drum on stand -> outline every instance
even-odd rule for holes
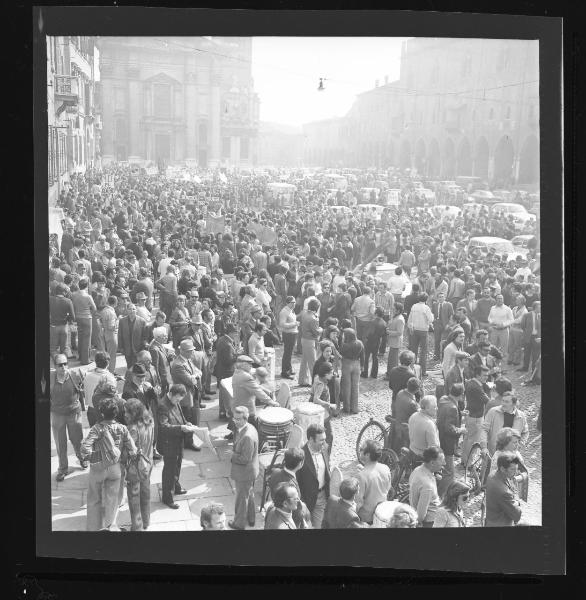
[[[268,407],[256,413],[259,436],[259,452],[262,452],[264,446],[268,444],[269,450],[274,450],[278,447],[282,448],[285,446],[289,433],[294,422],[294,417],[293,412],[288,409],[281,407]]]
[[[373,528],[387,528],[391,519],[392,518],[397,507],[401,505],[401,502],[394,500],[390,501],[383,501],[377,505],[373,519]]]
[[[308,426],[312,424],[324,426],[325,412],[323,407],[312,402],[300,402],[295,409],[295,423],[301,427],[303,434],[302,445],[307,441],[306,433]]]

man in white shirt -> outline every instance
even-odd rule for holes
[[[502,294],[497,294],[495,298],[496,303],[491,309],[488,317],[488,321],[490,329],[490,342],[500,350],[503,356],[503,362],[507,360],[509,336],[509,329],[514,320],[512,309],[504,304],[504,299]]]
[[[282,338],[284,347],[281,370],[281,378],[293,379],[294,374],[291,363],[292,354],[296,342],[298,331],[298,322],[294,310],[296,299],[292,296],[286,296],[286,304],[281,310],[278,316],[278,325]]]
[[[425,292],[419,295],[417,302],[411,307],[407,324],[410,335],[410,350],[417,356],[418,350],[421,349],[419,363],[421,367],[421,375],[423,378],[426,374],[427,358],[428,334],[429,330],[434,320],[433,314],[427,303],[428,296]]]
[[[419,457],[422,457],[425,449],[434,446],[440,446],[439,434],[435,419],[437,414],[437,401],[434,395],[426,395],[421,399],[419,411],[414,413],[410,416],[408,421],[409,437],[409,447],[412,452]]]
[[[394,297],[394,301],[400,302],[402,294],[406,288],[407,282],[403,275],[403,271],[401,267],[397,267],[395,270],[395,274],[388,279],[387,285],[390,292]]]

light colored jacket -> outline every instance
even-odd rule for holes
[[[259,473],[258,446],[258,434],[255,427],[247,423],[241,431],[235,433],[234,440],[234,449],[231,458],[231,470],[230,477],[235,481],[252,481],[256,479]]]
[[[495,406],[486,413],[481,432],[481,438],[480,442],[483,448],[488,448],[489,453],[493,455],[496,449],[496,441],[497,435],[504,426],[504,412],[502,406]],[[522,410],[515,409],[512,428],[516,430],[521,435],[521,444],[526,444],[529,437],[529,430],[526,416]]]

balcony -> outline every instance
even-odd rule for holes
[[[77,103],[79,98],[79,80],[77,77],[64,75],[55,75],[55,99],[57,100]]]

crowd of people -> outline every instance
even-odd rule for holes
[[[340,213],[333,205],[356,206],[356,184],[332,198],[325,183],[299,189],[289,207],[264,195],[267,177],[227,174],[220,183],[216,172],[201,183],[142,173],[126,165],[115,164],[73,177],[57,202],[66,215],[60,240],[51,235],[49,267],[50,348],[55,369],[51,389],[52,428],[59,459],[58,482],[68,476],[67,439],[72,443],[82,469],[89,469],[87,529],[117,529],[117,512],[126,488],[134,531],[149,527],[150,475],[154,460],[163,460],[162,500],[169,508],[179,508],[174,497],[186,493],[179,480],[184,448],[200,451],[200,411],[217,391],[220,420],[227,421],[233,450],[231,478],[236,482],[235,530],[255,525],[254,483],[258,474],[257,412],[261,406],[278,406],[269,376],[272,346],[283,346],[279,377],[309,388],[310,400],[324,407],[325,427],[307,431],[307,446],[286,451],[282,473],[270,484],[273,503],[266,516],[267,528],[352,527],[371,523],[377,498],[384,498],[390,482],[379,462],[381,448],[366,447],[363,476],[343,480],[337,496],[329,496],[329,460],[334,442],[330,419],[358,412],[361,378],[379,378],[379,362],[385,356],[394,417],[402,426],[395,439],[398,447],[407,445],[420,465],[413,471],[410,502],[393,522],[395,526],[455,526],[468,493],[454,475],[454,457],[463,434],[462,462],[474,443],[481,443],[486,452],[499,452],[491,495],[501,503],[511,474],[523,458],[498,444],[502,431],[512,429],[524,443],[529,429],[505,370],[515,367],[528,373],[525,385],[539,385],[541,335],[539,253],[533,247],[526,257],[466,251],[470,236],[510,234],[515,225],[510,220],[465,212],[450,220],[433,209],[420,210],[406,204],[385,208],[379,218],[356,210]],[[435,397],[422,394],[427,370],[428,343],[445,379]],[[201,512],[203,529],[224,528],[223,508],[213,504]],[[397,265],[389,279],[377,276],[377,263]],[[260,224],[275,232],[272,242],[260,242],[257,234]],[[81,411],[86,409],[91,431],[83,439]],[[441,505],[433,473],[443,468]],[[81,366],[96,364],[88,371],[67,368],[75,355]],[[510,524],[501,514],[487,518],[487,523]],[[293,371],[292,354],[300,355],[299,373]],[[233,394],[218,382],[231,377]],[[211,223],[220,220],[223,231],[210,232]],[[120,374],[119,355],[124,357],[125,375]]]

